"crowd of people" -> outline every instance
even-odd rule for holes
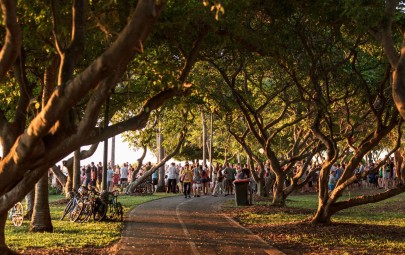
[[[148,171],[152,166],[151,162],[149,162],[143,166],[137,174],[134,174],[135,169],[130,163],[126,162],[121,165],[117,165],[113,166],[109,163],[107,167],[107,173],[106,177],[107,181],[107,190],[111,191],[115,188],[121,189],[121,191],[125,190],[128,184],[135,180],[134,178],[138,178]],[[102,180],[103,166],[100,161],[96,166],[94,162],[92,162],[86,166],[81,166],[81,181],[82,185],[86,186],[91,185],[100,188]],[[157,185],[157,171],[151,175],[151,181],[154,185]]]
[[[380,163],[380,160],[373,164],[372,162],[364,164],[361,162],[355,170],[355,174],[358,175],[363,176],[362,174],[365,172],[370,172],[370,174],[365,175],[357,180],[353,185],[359,188],[367,188],[388,189],[396,186],[398,182],[395,164],[394,163],[393,158],[389,158],[382,167],[379,168],[378,171],[373,171],[375,165]],[[334,189],[337,182],[341,177],[345,168],[345,164],[338,164],[332,165],[329,177],[328,185],[330,191]]]
[[[212,173],[206,165],[202,166],[197,162],[192,164],[188,163],[184,165],[172,163],[167,169],[167,192],[171,192],[175,193],[179,192],[183,194],[185,198],[190,198],[192,194],[194,198],[203,195],[208,195],[217,196],[221,194],[225,196],[234,194],[233,185],[233,181],[240,179],[248,179],[250,175],[249,171],[246,167],[243,169],[238,165],[233,165],[228,163],[224,165],[218,164],[213,168]]]
[[[241,179],[250,179],[250,188],[255,192],[257,187],[255,182],[251,175],[249,168],[245,165],[227,163],[223,165],[218,163],[211,169],[205,165],[202,165],[197,162],[193,163],[174,163],[165,166],[164,184],[167,193],[182,193],[185,198],[196,197],[203,195],[208,195],[217,196],[222,195],[226,196],[234,194],[234,188],[233,181]],[[142,166],[138,172],[134,174],[135,168],[128,162],[119,165],[112,166],[108,164],[106,177],[108,191],[118,188],[125,193],[128,184],[145,174],[152,168],[152,163],[149,162]],[[396,185],[396,171],[392,157],[375,173],[367,174],[364,178],[360,178],[350,187],[367,188],[383,188],[387,189]],[[103,166],[101,162],[97,164],[93,162],[89,164],[81,167],[81,183],[85,186],[90,186],[101,188],[103,170]],[[318,181],[319,173],[321,168],[319,164],[315,164],[302,175],[301,179],[305,179],[308,174],[310,175],[309,182],[299,191],[304,192],[318,192]],[[330,192],[334,189],[337,182],[341,177],[345,168],[345,163],[336,163],[331,168],[328,184]],[[285,180],[285,187],[291,185],[291,178],[299,171],[302,166],[302,162],[297,162]],[[355,172],[356,176],[366,171],[371,171],[374,167],[375,163],[370,163],[366,164],[360,163]],[[265,164],[264,179],[266,183],[274,183],[275,176],[270,170],[269,164]],[[159,176],[158,170],[155,170],[145,181],[152,183],[154,191],[157,188]],[[255,171],[260,172],[259,167]],[[272,187],[268,190],[271,192]]]

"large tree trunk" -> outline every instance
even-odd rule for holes
[[[9,249],[5,243],[5,227],[8,214],[6,212],[0,215],[0,254],[5,255],[14,255],[18,254]]]
[[[331,222],[332,212],[330,209],[330,205],[328,204],[323,204],[321,200],[319,199],[318,207],[317,211],[315,215],[312,219],[311,222],[315,224],[324,223],[329,223]]]
[[[33,212],[35,200],[35,188],[34,188],[26,195],[25,200],[26,198],[27,211],[24,217],[25,219],[30,220],[31,220]]]
[[[53,232],[53,228],[51,220],[49,205],[48,195],[48,175],[46,174],[40,179],[36,185],[35,192],[36,193],[35,200],[34,209],[30,226],[30,232]]]
[[[2,129],[1,139],[7,139],[6,152],[0,166],[0,211],[2,215],[16,202],[22,199],[44,175],[51,166],[70,153],[81,146],[94,143],[111,136],[116,135],[125,130],[139,130],[145,127],[151,112],[159,107],[173,96],[191,92],[189,88],[170,88],[160,92],[146,101],[144,106],[136,116],[106,130],[96,128],[100,106],[100,102],[106,98],[117,83],[136,53],[143,53],[144,43],[161,12],[165,1],[146,1],[138,1],[133,16],[108,49],[90,64],[85,70],[72,79],[65,79],[52,94],[51,98],[35,117],[29,118],[27,110],[32,108],[28,106],[31,98],[27,84],[21,83],[23,88],[20,92],[21,97],[26,97],[27,104],[22,103],[16,109],[15,123],[5,124],[16,129],[21,125],[23,130],[17,130],[15,138],[10,138],[11,132],[3,132],[6,128]],[[10,53],[9,48],[17,49],[15,54],[2,55],[2,62],[0,74],[1,79],[7,73],[13,73],[9,70],[21,48],[21,40],[9,43],[16,37],[12,33],[18,30],[17,17],[15,10],[14,1],[2,1],[3,19],[11,17],[10,22],[3,22],[8,29],[4,29],[6,34],[3,46]],[[89,99],[84,117],[77,123],[77,131],[63,128],[64,121],[70,110],[85,98]],[[72,17],[77,25],[72,32],[72,41],[81,40],[76,36],[81,34],[79,30],[85,30],[84,23],[77,22],[86,15],[79,17]],[[196,57],[190,56],[179,80],[181,85],[185,82],[194,62]],[[5,218],[0,217],[0,246],[2,250],[0,254],[8,254],[4,241],[4,228]],[[86,1],[75,1],[72,3],[83,3]],[[6,62],[5,56],[9,57]],[[25,120],[30,120],[29,124]],[[21,24],[25,23],[22,19]]]
[[[76,150],[75,150],[74,154],[73,165],[73,176],[72,189],[76,191],[78,190],[81,184],[81,178],[80,161],[81,161],[80,154],[80,149]],[[67,189],[66,196],[68,196],[69,192]]]
[[[281,207],[286,205],[285,204],[284,187],[284,183],[286,176],[283,172],[282,174],[277,174],[275,180],[275,184],[273,190],[273,198],[272,205]]]

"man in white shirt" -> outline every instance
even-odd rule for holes
[[[175,164],[174,162],[169,166],[168,171],[168,180],[167,193],[174,192],[172,193],[176,193],[177,178],[178,172],[177,167],[176,169]]]
[[[120,169],[121,187],[121,188],[125,188],[128,182],[128,172],[127,163],[124,163],[123,167]]]

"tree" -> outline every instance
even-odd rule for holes
[[[403,11],[403,4],[401,1],[393,0],[384,1],[385,5],[385,9],[381,9],[379,15],[375,21],[367,26],[368,30],[383,47],[384,52],[392,69],[392,96],[398,110],[402,117],[405,117],[405,79],[404,81],[405,67],[403,62],[404,55],[402,51],[405,45],[404,42],[404,35],[402,38],[402,43],[400,47],[396,47],[396,44],[399,40],[401,31],[396,31],[397,27],[399,29],[404,18]],[[398,49],[400,50],[398,54]]]
[[[350,25],[337,20],[331,25],[327,23],[322,23],[316,18],[301,22],[299,29],[294,32],[299,36],[303,51],[297,61],[301,64],[291,68],[285,68],[291,76],[302,95],[302,100],[313,113],[309,119],[311,123],[310,127],[312,132],[326,148],[325,155],[319,178],[319,199],[318,208],[312,220],[313,223],[329,223],[333,214],[341,210],[354,206],[379,201],[403,192],[405,188],[399,187],[374,195],[360,196],[342,201],[338,201],[345,189],[356,181],[378,170],[383,163],[376,164],[375,168],[360,174],[356,173],[356,169],[366,154],[374,149],[397,127],[398,140],[394,143],[392,152],[398,148],[401,135],[400,125],[401,121],[398,117],[398,113],[393,108],[389,97],[386,92],[386,88],[390,86],[385,62],[378,59],[379,49],[364,39],[367,35],[352,31]],[[352,155],[334,189],[330,191],[327,186],[332,165],[348,152],[346,148],[350,150]]]
[[[105,128],[97,127],[101,107],[137,53],[143,53],[146,39],[164,7],[163,1],[158,1],[143,0],[139,1],[128,23],[107,48],[96,57],[74,73],[79,58],[74,51],[70,56],[68,50],[80,49],[86,33],[84,23],[86,12],[84,6],[84,1],[74,1],[72,17],[73,21],[71,47],[59,52],[61,68],[58,75],[60,82],[40,111],[31,119],[27,119],[31,95],[25,91],[34,90],[34,83],[28,84],[23,76],[15,75],[17,82],[20,86],[19,101],[16,113],[10,115],[12,107],[6,102],[2,102],[2,107],[0,113],[0,134],[4,157],[0,163],[0,254],[12,254],[5,244],[4,229],[7,211],[11,207],[25,195],[52,165],[73,151],[84,145],[92,144],[130,129],[134,130],[143,128],[147,122],[151,111],[159,107],[174,96],[179,96],[188,92],[183,86],[189,71],[195,60],[190,57],[184,65],[183,71],[174,86],[162,90],[146,98],[145,102],[136,115],[129,119]],[[17,8],[14,1],[1,1],[3,18],[6,29],[5,43],[2,48],[0,63],[0,76],[4,79],[13,66],[20,55],[22,43],[21,28],[17,22],[18,18]],[[84,107],[79,119],[75,112],[75,107],[84,102]],[[57,35],[53,45],[62,46]],[[21,74],[24,69],[17,68],[15,74]],[[21,5],[22,10],[26,10],[27,6]],[[2,87],[11,86],[10,82]],[[12,76],[7,76],[12,81]],[[54,30],[56,35],[58,31]]]

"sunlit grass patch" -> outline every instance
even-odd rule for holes
[[[270,202],[262,201],[254,206],[247,208],[240,208],[233,214],[242,224],[251,229],[283,250],[290,251],[299,249],[304,253],[314,251],[318,254],[405,254],[405,193],[389,199],[375,203],[358,206],[337,212],[331,219],[333,224],[310,224],[307,220],[314,215],[318,206],[318,198],[316,194],[300,194],[289,196],[286,202],[286,208],[273,207]],[[368,191],[355,191],[344,195],[342,201]]]
[[[18,250],[22,250],[33,247],[54,249],[92,247],[105,247],[119,240],[121,234],[122,222],[96,222],[90,221],[86,223],[73,223],[66,219],[62,221],[60,220],[65,204],[53,203],[50,206],[52,222],[54,229],[54,233],[29,233],[29,222],[25,220],[21,227],[14,227],[9,219],[5,228],[6,242],[11,249]],[[137,205],[164,197],[171,196],[165,193],[157,193],[149,196],[119,196],[118,201],[122,203],[125,213]],[[55,201],[63,198],[62,196],[52,195],[49,201]]]

